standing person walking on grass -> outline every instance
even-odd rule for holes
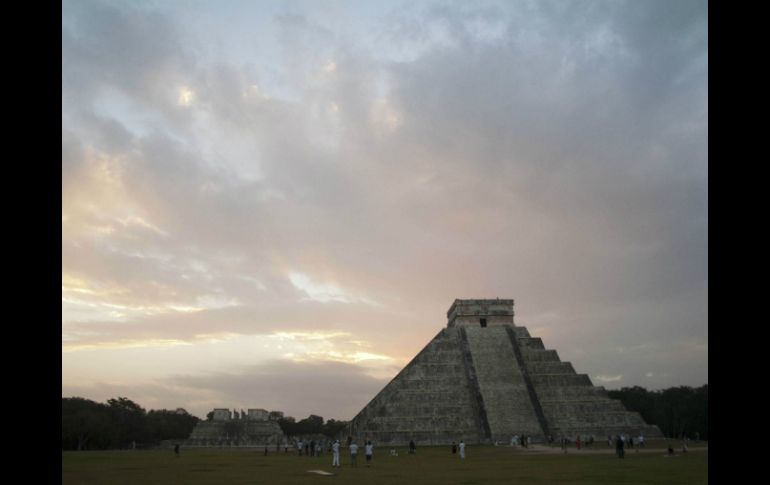
[[[459,450],[460,458],[463,459],[465,458],[465,444],[463,440],[461,440],[459,444]]]
[[[368,468],[371,464],[372,457],[373,453],[373,446],[371,442],[372,441],[367,441],[365,447],[366,465]]]
[[[616,443],[616,452],[619,458],[624,458],[624,442],[621,436],[617,436]]]
[[[332,466],[335,467],[340,467],[340,463],[339,454],[340,445],[339,440],[336,440],[332,446],[333,459],[333,463]]]
[[[350,444],[351,463],[351,467],[357,467],[357,459],[358,445],[354,442]]]

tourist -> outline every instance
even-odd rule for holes
[[[457,450],[457,447],[454,441],[452,442],[452,446],[451,448],[452,454],[456,454]]]
[[[460,458],[463,459],[465,458],[465,444],[463,440],[461,440],[459,444],[459,450]]]
[[[616,452],[619,458],[624,458],[624,441],[621,435],[618,435],[616,441]]]
[[[351,467],[357,467],[357,459],[358,445],[354,442],[352,442],[349,448],[350,449],[351,459]]]
[[[333,461],[332,467],[340,467],[340,454],[339,456],[340,449],[340,445],[339,440],[335,440],[334,444],[332,445]]]
[[[371,464],[372,457],[373,453],[373,446],[371,442],[372,441],[367,441],[365,447],[366,464],[368,468]]]
[[[412,440],[410,440],[409,447],[409,453],[411,454],[415,454],[416,450],[416,446],[414,441]]]

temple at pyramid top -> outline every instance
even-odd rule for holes
[[[497,299],[456,299],[450,308],[447,313],[448,321],[447,327],[481,327],[505,325],[514,325],[513,319],[514,313],[513,309],[514,299]]]

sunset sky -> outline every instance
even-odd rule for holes
[[[596,384],[610,389],[638,385],[651,389],[708,383],[708,13],[706,1],[246,1],[117,1],[63,0],[62,15],[62,394],[101,401],[123,395],[150,409],[183,407],[201,418],[214,407],[279,409],[293,416],[350,419],[446,325],[446,312],[455,298],[514,298],[516,320]]]

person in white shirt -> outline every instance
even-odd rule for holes
[[[365,451],[366,461],[367,467],[370,466],[372,458],[373,452],[373,446],[370,441],[368,441],[365,446]]]
[[[357,456],[358,448],[357,444],[354,442],[350,444],[351,463],[351,467],[357,467]]]
[[[333,462],[332,466],[335,467],[340,467],[339,453],[340,445],[339,440],[336,440],[332,446],[333,458]]]
[[[465,445],[464,441],[461,440],[459,444],[459,450],[460,458],[463,459],[465,458]]]

